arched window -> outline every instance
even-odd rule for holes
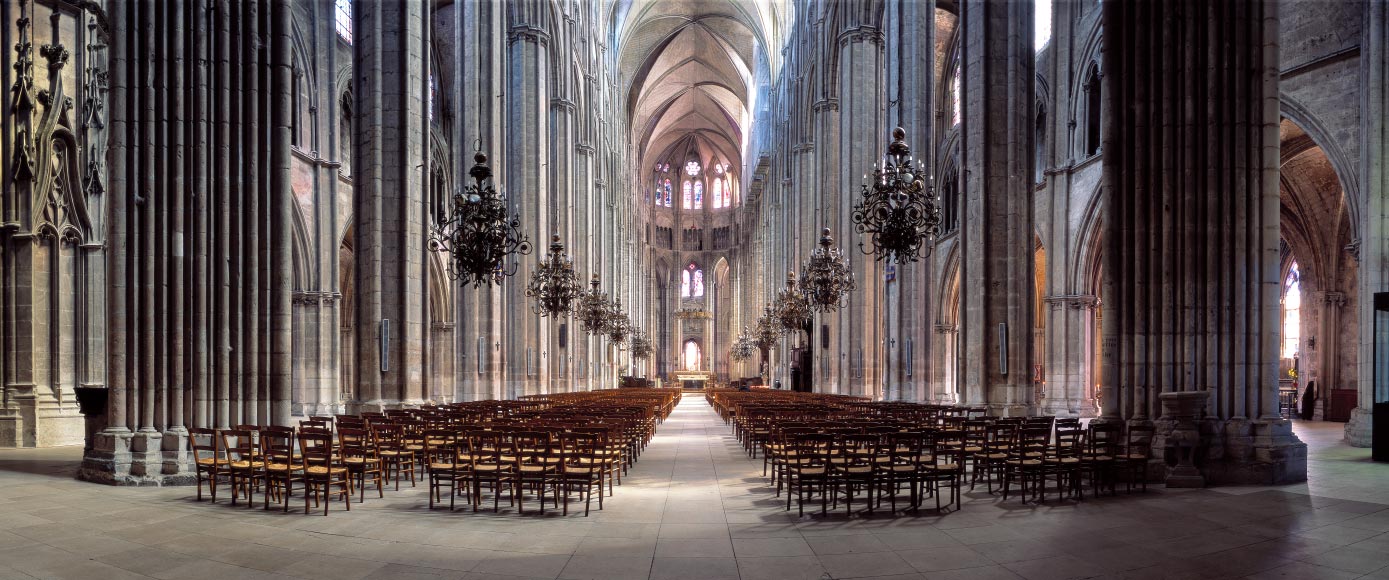
[[[689,180],[685,180],[682,185],[683,197],[682,209],[693,209],[692,190],[691,183]]]
[[[691,262],[682,273],[682,297],[702,297],[704,294],[704,279],[702,271],[696,264]]]
[[[353,107],[351,93],[344,92],[340,102],[341,113],[339,127],[339,151],[340,171],[342,175],[352,176],[352,123]]]
[[[1034,181],[1039,184],[1044,180],[1045,156],[1045,138],[1046,116],[1045,106],[1038,102],[1036,116],[1035,138]]]
[[[335,0],[335,14],[336,30],[339,36],[350,45],[353,39],[352,32],[352,25],[351,0]]]
[[[1097,64],[1092,64],[1090,68],[1083,88],[1085,100],[1086,117],[1084,143],[1086,156],[1095,155],[1100,147],[1101,117],[1101,78]]]
[[[699,370],[701,359],[701,350],[698,344],[695,340],[691,339],[686,341],[683,348],[683,357],[684,369],[693,371]]]
[[[952,125],[957,127],[960,123],[961,105],[961,92],[960,67],[957,59],[952,76],[950,89],[951,93],[952,113]]]
[[[435,113],[437,90],[435,76],[430,73],[428,81],[427,108],[429,121],[433,121],[435,117]]]
[[[670,179],[664,179],[664,203],[665,207],[672,207],[672,185]]]
[[[723,190],[724,199],[723,204],[724,207],[731,207],[731,193],[732,189],[731,176],[726,174],[724,178],[725,182]]]
[[[697,210],[702,209],[703,203],[703,181],[695,181],[693,185],[694,197],[693,208]]]
[[[713,208],[716,209],[723,207],[723,180],[717,178],[713,180],[713,194],[712,198],[713,204]]]
[[[1296,357],[1299,351],[1301,294],[1300,287],[1300,270],[1298,264],[1294,261],[1284,282],[1282,305],[1283,311],[1282,340],[1280,351],[1280,358],[1289,359]]]

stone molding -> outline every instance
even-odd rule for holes
[[[840,47],[846,46],[848,44],[860,42],[870,42],[877,45],[882,46],[884,42],[884,33],[880,28],[871,26],[859,26],[854,28],[848,29],[840,33],[837,40]]]
[[[1347,301],[1346,296],[1343,292],[1335,291],[1327,291],[1323,298],[1324,304],[1330,307],[1335,307],[1337,308],[1344,307]]]
[[[1099,299],[1093,295],[1087,295],[1071,294],[1069,295],[1053,295],[1044,297],[1043,301],[1051,306],[1052,310],[1058,310],[1064,307],[1068,307],[1075,310],[1094,310],[1099,304]]]
[[[556,98],[551,100],[550,104],[552,109],[563,109],[573,113],[577,108],[576,103],[571,100],[564,98]]]
[[[958,325],[948,324],[935,324],[934,327],[935,332],[939,334],[949,334],[958,332]]]
[[[321,304],[330,305],[341,299],[341,293],[333,291],[302,291],[293,293],[292,300],[293,304],[298,305],[316,305]]]
[[[527,25],[513,26],[508,35],[508,39],[509,43],[514,43],[519,40],[523,40],[532,42],[543,45],[547,45],[551,37],[550,33],[542,29]]]
[[[838,111],[838,98],[827,98],[815,102],[812,107],[815,112],[832,111]]]

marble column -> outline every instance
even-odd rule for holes
[[[991,414],[1012,416],[1030,414],[1034,403],[1032,336],[1035,312],[1035,225],[1033,198],[1034,131],[1017,129],[1034,127],[1034,92],[1033,3],[1007,0],[966,0],[961,15],[962,111],[961,157],[965,215],[960,232],[962,248],[961,272],[964,404],[989,407]]]

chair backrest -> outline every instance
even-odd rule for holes
[[[508,434],[497,430],[475,430],[468,433],[470,456],[475,463],[497,465],[509,462],[514,453],[514,442]]]
[[[244,429],[230,429],[222,432],[225,452],[229,460],[233,462],[242,461],[250,461],[258,454],[257,450],[255,432]]]
[[[190,451],[196,464],[197,460],[223,459],[225,455],[222,448],[222,436],[216,429],[206,428],[188,428],[189,436],[188,441]]]
[[[332,436],[320,430],[301,430],[299,435],[300,451],[305,467],[332,467],[340,463],[340,456],[334,454]]]
[[[267,463],[290,465],[294,464],[296,430],[292,427],[267,426],[261,428],[260,437],[260,447]]]
[[[1120,437],[1121,423],[1092,423],[1089,427],[1089,446],[1091,455],[1097,455],[1116,456],[1120,451]]]
[[[1154,426],[1150,425],[1130,425],[1125,440],[1125,453],[1132,456],[1138,456],[1147,457],[1151,456],[1151,446],[1156,430]]]
[[[459,463],[459,436],[455,431],[447,429],[427,429],[423,433],[425,459],[426,463],[446,463],[456,467]]]
[[[1084,452],[1085,436],[1085,430],[1078,427],[1061,427],[1056,429],[1056,444],[1053,451],[1054,456],[1063,458],[1078,457]]]

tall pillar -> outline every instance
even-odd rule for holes
[[[423,41],[428,18],[424,0],[407,0],[399,2],[356,1],[353,6],[354,55],[353,186],[355,253],[357,370],[358,398],[362,409],[418,404],[422,401],[424,320],[424,199],[426,145],[425,126],[427,48]]]
[[[1317,379],[1317,389],[1315,403],[1314,420],[1324,420],[1326,410],[1330,402],[1330,393],[1341,385],[1340,361],[1342,322],[1342,311],[1346,303],[1346,297],[1343,292],[1335,291],[1323,292],[1319,335],[1321,339],[1317,347],[1317,367],[1320,371]]]
[[[1174,4],[1148,0],[1103,2],[1104,70],[1112,72],[1103,77],[1103,125],[1104,265],[1104,420],[1144,421],[1157,416],[1160,434],[1171,427],[1161,413],[1158,392],[1209,392],[1202,429],[1207,458],[1202,468],[1207,481],[1277,484],[1306,478],[1306,449],[1278,410],[1279,282],[1279,79],[1277,3],[1200,1]]]
[[[1369,216],[1361,231],[1359,270],[1358,316],[1360,333],[1357,379],[1357,404],[1345,429],[1345,438],[1351,445],[1367,447],[1371,444],[1372,404],[1389,400],[1389,378],[1375,376],[1375,342],[1371,333],[1374,327],[1373,294],[1389,289],[1389,270],[1383,263],[1389,252],[1389,5],[1381,1],[1365,2],[1365,18],[1360,52],[1361,74],[1364,84],[1361,99],[1362,138],[1359,173],[1365,180],[1363,191],[1370,192],[1362,215]]]
[[[835,231],[846,246],[854,244],[851,215],[864,175],[879,159],[888,138],[884,109],[883,73],[884,61],[883,7],[881,2],[859,0],[842,5],[844,28],[838,33],[839,109],[839,165],[836,226]],[[838,354],[841,358],[840,381],[842,394],[881,398],[882,342],[884,338],[881,309],[885,300],[881,264],[870,256],[855,255],[850,264],[857,282],[857,290],[849,295],[846,307],[839,311],[838,343]]]
[[[1045,384],[1041,413],[1065,417],[1093,417],[1097,414],[1093,403],[1091,362],[1093,318],[1098,301],[1096,297],[1088,295],[1051,295],[1043,298],[1048,316],[1045,331]],[[1053,258],[1048,254],[1048,263]]]
[[[935,324],[934,329],[937,347],[932,350],[936,358],[932,367],[933,372],[931,392],[925,402],[931,404],[952,404],[957,402],[958,377],[957,372],[958,367],[957,350],[959,329],[958,325],[948,324]]]
[[[522,0],[506,4],[508,21],[506,86],[505,133],[506,162],[503,183],[511,210],[520,212],[522,232],[529,237],[534,247],[530,255],[520,256],[516,276],[503,283],[506,307],[502,314],[505,320],[504,353],[506,360],[505,391],[508,397],[537,394],[549,386],[548,343],[551,321],[534,313],[524,293],[525,284],[538,263],[543,259],[551,226],[552,196],[548,165],[550,159],[551,47],[553,28],[551,7],[548,1]]]
[[[988,406],[992,414],[1013,416],[1031,413],[1034,397],[1032,381],[1034,356],[1032,341],[1035,311],[1035,225],[1032,188],[1034,95],[1033,3],[1008,0],[965,0],[961,16],[962,110],[961,158],[965,215],[959,235],[962,248],[961,272],[964,404]]]

